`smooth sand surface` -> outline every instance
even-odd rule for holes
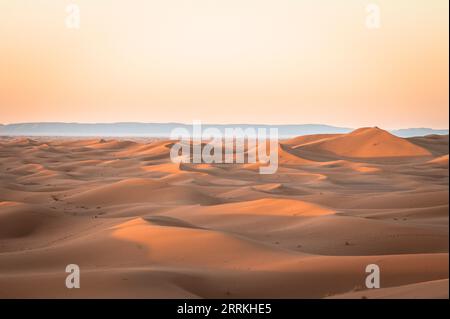
[[[0,298],[330,298],[448,298],[449,286],[448,136],[432,136],[402,139],[377,128],[362,128],[348,134],[303,136],[279,142],[279,170],[273,175],[259,175],[259,164],[175,164],[170,161],[169,153],[174,141],[146,139],[0,137]],[[81,289],[67,289],[65,285],[67,264],[78,264],[81,269]],[[366,289],[367,264],[377,264],[381,271],[381,289]]]

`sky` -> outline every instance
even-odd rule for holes
[[[194,119],[206,123],[247,123],[290,124],[321,123],[348,127],[377,126],[389,129],[415,127],[448,128],[449,79],[449,4],[448,0],[380,0],[374,1],[352,0],[116,0],[79,0],[65,1],[43,0],[0,0],[0,123],[64,121],[69,122],[174,122],[191,123]],[[372,2],[379,7],[379,28],[368,28],[366,6]],[[80,9],[79,29],[67,27],[67,19],[74,16],[65,7],[73,2]]]

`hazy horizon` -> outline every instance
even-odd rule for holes
[[[23,123],[4,125],[0,124],[0,135],[9,136],[62,136],[83,137],[87,136],[110,137],[170,137],[174,129],[183,128],[192,133],[194,123],[189,124],[172,122],[168,123],[121,122],[111,123],[75,123],[53,122],[37,122],[35,123]],[[202,130],[209,128],[216,128],[224,133],[227,128],[240,128],[244,129],[251,128],[277,128],[279,138],[289,138],[308,135],[319,134],[346,134],[361,128],[353,128],[334,126],[323,124],[295,124],[291,125],[271,124],[247,124],[241,123],[223,124],[201,123]],[[405,138],[409,137],[430,135],[434,134],[443,135],[448,135],[449,129],[415,128],[405,128],[403,129],[386,130],[392,134]]]
[[[379,127],[383,129],[391,131],[394,130],[419,129],[445,130],[449,130],[449,126],[445,127],[417,126],[389,127],[383,127],[379,125],[374,125],[351,127],[342,126],[328,123],[280,123],[258,122],[251,123],[249,122],[242,122],[236,121],[234,122],[215,123],[213,122],[203,122],[200,124],[213,126],[214,125],[220,126],[233,125],[251,125],[255,126],[259,125],[266,126],[325,126],[349,129],[357,129],[363,127]],[[103,122],[91,121],[93,122],[86,121],[82,122],[68,121],[34,121],[30,122],[22,122],[0,123],[0,124],[5,126],[12,125],[39,124],[79,124],[100,125],[129,124],[153,124],[157,125],[164,124],[169,124],[192,125],[192,122],[172,121],[165,122],[155,121],[121,121]]]

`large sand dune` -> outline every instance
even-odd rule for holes
[[[299,144],[294,148],[315,152],[323,152],[345,157],[358,158],[413,157],[426,156],[430,156],[432,152],[407,140],[393,135],[385,131],[378,128],[361,128],[347,134],[324,136],[317,136],[309,142]]]
[[[0,138],[0,298],[45,297],[79,298],[83,297],[168,298],[448,298],[448,245],[449,241],[448,204],[448,136],[432,136],[402,139],[377,128],[363,128],[347,134],[303,136],[279,143],[279,170],[274,175],[259,175],[257,164],[173,164],[168,157],[172,140],[47,138]],[[365,288],[365,266],[376,263],[381,268],[381,289]],[[77,263],[81,269],[81,289],[65,288],[65,266]]]

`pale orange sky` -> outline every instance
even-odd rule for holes
[[[448,81],[448,0],[383,0],[373,1],[351,0],[189,0],[95,0],[56,1],[52,0],[0,0],[0,123],[48,121],[83,122],[106,122],[129,121],[152,122],[190,122],[195,119],[210,123],[320,123],[352,127],[377,125],[387,129],[420,126],[448,129],[449,102]],[[381,29],[373,30],[365,28],[366,4],[374,2],[381,8]],[[65,28],[65,6],[70,3],[78,4],[81,11],[81,28],[77,30]]]

